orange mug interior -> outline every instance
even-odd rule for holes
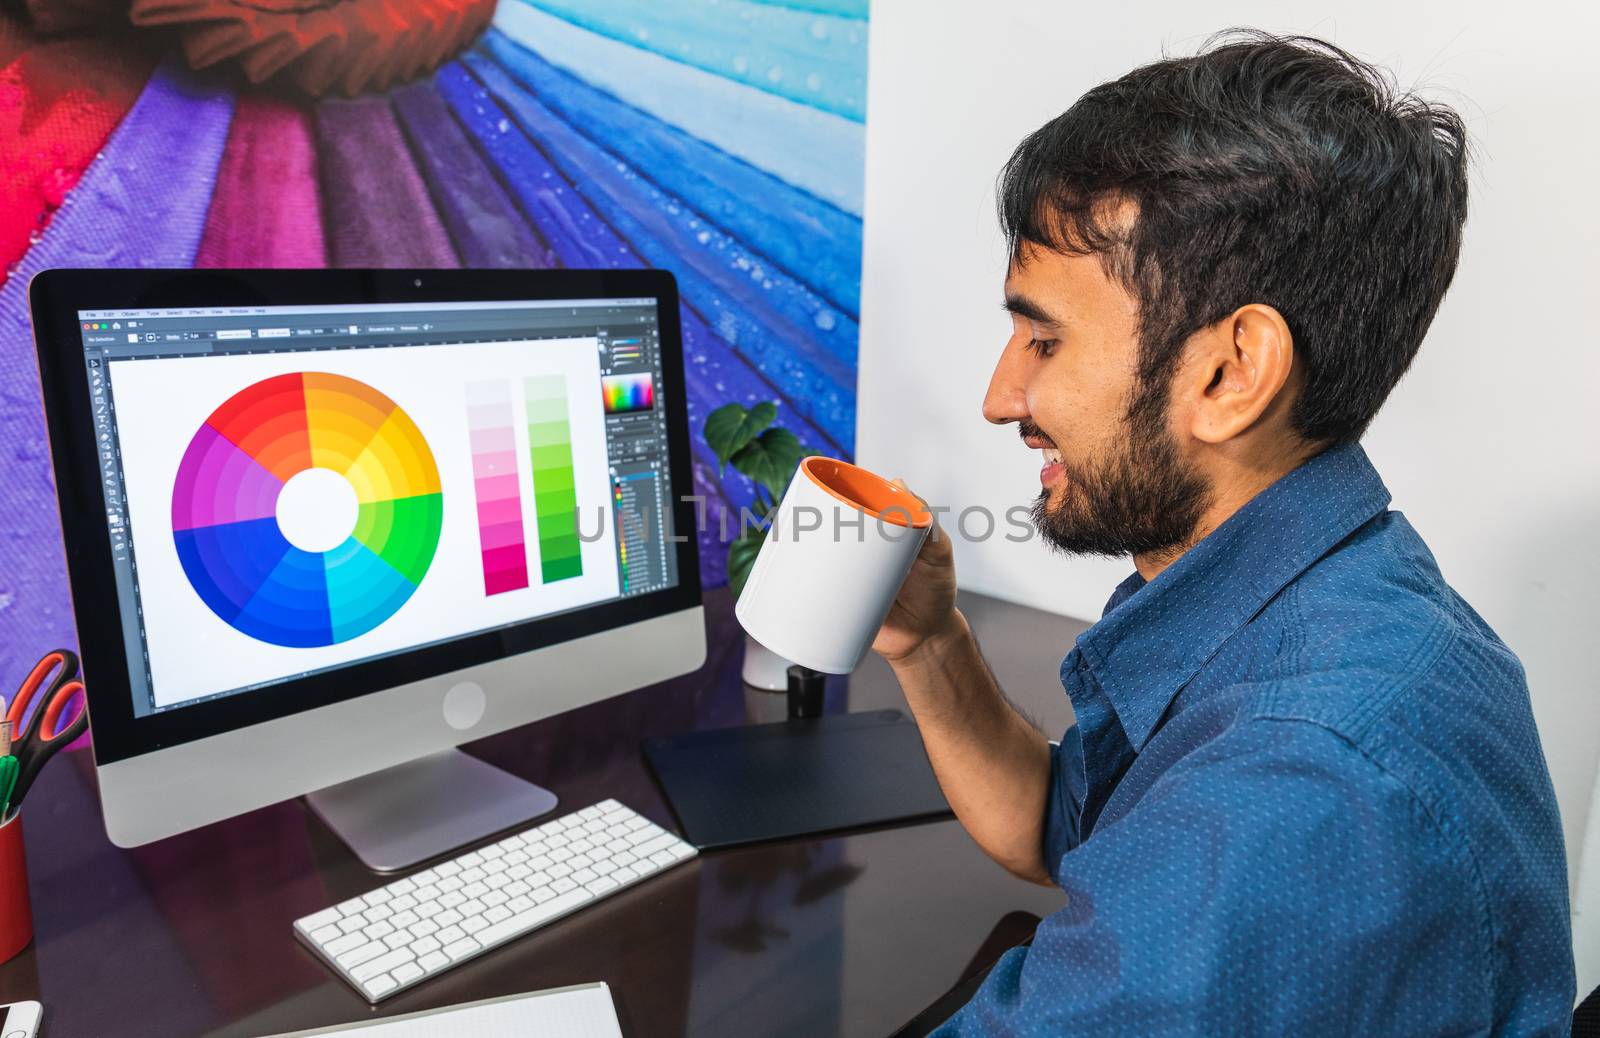
[[[836,459],[813,456],[802,460],[800,470],[816,485],[840,501],[871,516],[896,525],[922,528],[932,524],[932,515],[916,496],[880,476],[858,466]]]

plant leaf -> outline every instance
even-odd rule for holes
[[[730,460],[736,469],[750,478],[767,491],[774,503],[780,500],[805,452],[794,434],[786,429],[775,427],[768,429],[736,452]]]
[[[776,419],[777,405],[770,401],[764,401],[749,409],[738,403],[730,403],[716,409],[707,416],[703,429],[703,437],[719,460],[719,479],[725,472],[726,463],[735,454]]]
[[[736,601],[741,594],[766,535],[765,529],[757,531],[752,530],[731,543],[728,550],[727,569],[729,586]]]

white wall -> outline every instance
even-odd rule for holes
[[[1593,114],[1592,46],[1600,24],[1593,5],[1487,2],[1404,4],[1366,0],[1226,3],[1166,0],[1126,6],[1019,0],[961,3],[874,0],[871,40],[858,454],[863,465],[906,478],[913,488],[940,503],[984,505],[998,513],[1037,494],[1037,461],[1009,428],[989,428],[978,413],[984,387],[1010,323],[998,307],[1006,257],[991,204],[995,175],[1017,142],[1091,86],[1169,52],[1189,54],[1210,31],[1238,24],[1321,35],[1387,67],[1463,112],[1478,148],[1464,252],[1458,275],[1416,363],[1364,441],[1403,510],[1428,540],[1448,577],[1522,657],[1563,815],[1574,888],[1600,753],[1600,671],[1594,658],[1600,630],[1600,414],[1600,337],[1588,306],[1600,281],[1600,196],[1593,187],[1600,154]],[[957,542],[962,585],[1077,617],[1094,618],[1127,563],[1059,560],[1034,541],[1017,545],[997,537],[981,544]],[[1578,946],[1584,991],[1600,982],[1600,928],[1591,912]],[[1596,899],[1600,862],[1590,861],[1585,898]]]

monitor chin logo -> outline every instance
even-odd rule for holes
[[[473,728],[482,720],[486,710],[486,697],[483,687],[473,682],[462,682],[452,687],[443,699],[443,716],[446,723],[456,730],[463,731]]]

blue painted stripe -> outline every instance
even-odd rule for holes
[[[551,246],[562,266],[636,268],[646,265],[550,163],[490,95],[457,61],[440,69],[435,82],[473,140],[505,179],[507,188]],[[784,397],[783,392],[755,370],[710,330],[687,298],[683,314],[684,361],[693,444],[698,454],[715,470],[715,460],[698,434],[706,415],[720,404],[735,400],[747,404]],[[792,413],[783,420],[805,444],[825,453],[848,456],[854,433],[853,410],[840,438],[800,414]]]
[[[859,19],[752,3],[747,0],[609,0],[599,5],[590,0],[526,0],[535,7],[604,36],[782,97],[863,123],[866,115],[867,24]]]
[[[737,352],[763,373],[803,413],[840,443],[854,423],[855,324],[780,274],[760,267],[759,259],[633,172],[629,167],[576,133],[483,53],[473,50],[461,58],[533,140],[598,213],[647,263],[674,271],[686,299]]]
[[[861,213],[863,189],[864,124],[755,89],[596,34],[519,2],[506,2],[498,7],[493,24],[515,41],[594,86],[857,216]]]
[[[869,16],[870,0],[751,0],[765,6],[780,7],[795,10],[835,15],[866,20]]]
[[[500,33],[492,31],[483,40],[487,50],[511,75],[579,132],[626,159],[640,173],[752,249],[808,285],[851,318],[858,313],[861,270],[862,221],[615,98],[558,69]]]

